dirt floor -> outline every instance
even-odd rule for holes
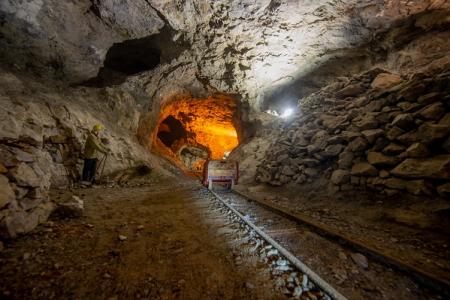
[[[223,299],[272,299],[285,298],[275,285],[268,268],[258,258],[245,243],[239,242],[242,238],[236,225],[212,208],[210,199],[204,196],[204,190],[195,181],[182,179],[177,182],[157,180],[145,186],[125,188],[121,187],[80,189],[73,191],[86,201],[84,217],[77,219],[52,219],[28,235],[6,243],[0,254],[0,298],[5,299]],[[53,191],[52,197],[68,197],[68,191]]]
[[[401,261],[409,264],[450,281],[450,201],[441,199],[428,199],[409,197],[383,197],[360,192],[359,194],[349,193],[338,194],[334,197],[324,196],[320,189],[310,186],[308,191],[300,191],[294,187],[290,188],[276,188],[265,186],[248,187],[242,186],[235,186],[240,190],[245,192],[255,198],[271,202],[292,212],[305,214],[318,222],[345,234]]]

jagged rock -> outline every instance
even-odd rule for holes
[[[80,217],[83,215],[84,211],[84,201],[78,197],[77,196],[73,196],[68,200],[64,202],[60,203],[59,202],[55,212],[55,213],[62,217],[75,218]]]
[[[395,175],[400,177],[411,178],[419,178],[442,179],[450,179],[450,155],[439,155],[431,158],[421,159],[407,159],[405,160],[390,172]]]
[[[406,185],[406,181],[401,179],[395,178],[389,178],[385,180],[385,186],[391,189],[394,189],[401,190],[405,189]]]
[[[401,135],[396,138],[396,140],[405,145],[410,145],[421,140],[420,138],[417,130],[414,130]]]
[[[10,211],[0,222],[0,237],[7,238],[13,238],[17,237],[17,235],[29,232],[35,228],[39,224],[46,221],[53,210],[55,206],[50,202],[45,202],[47,203],[42,203],[34,209],[28,212],[23,210],[18,210]]]
[[[371,87],[376,90],[386,90],[391,88],[401,83],[402,82],[402,78],[398,75],[389,73],[380,73],[374,80],[371,84]]]
[[[384,179],[389,177],[390,173],[389,172],[385,170],[381,170],[379,173],[379,177]]]
[[[301,184],[305,182],[306,180],[306,176],[304,174],[300,174],[295,180],[295,181],[297,184]]]
[[[399,156],[402,158],[418,158],[427,157],[429,154],[429,152],[426,146],[421,143],[414,143],[404,152]]]
[[[397,155],[401,153],[405,150],[405,147],[401,145],[394,143],[390,143],[389,145],[384,148],[382,152],[387,155]]]
[[[355,263],[359,266],[364,269],[367,269],[369,265],[368,266],[368,261],[366,257],[363,255],[359,253],[351,253],[350,256]]]
[[[287,154],[282,154],[277,157],[277,161],[278,163],[282,163],[288,159],[289,159],[289,155]]]
[[[440,196],[448,198],[450,197],[450,183],[446,183],[437,187],[437,191]]]
[[[324,114],[320,116],[320,119],[322,119],[322,123],[325,127],[334,131],[336,129],[342,126],[343,123],[347,121],[347,116],[335,116]]]
[[[289,176],[287,176],[283,174],[282,173],[279,177],[279,180],[281,184],[285,184],[291,181],[291,177]]]
[[[437,124],[432,124],[424,123],[424,124],[420,126],[418,132],[417,137],[415,141],[419,140],[425,143],[430,143],[443,139],[448,135],[450,134],[450,126]]]
[[[450,126],[450,113],[448,113],[444,115],[441,119],[438,124],[441,125],[443,125]]]
[[[390,141],[394,140],[399,136],[403,134],[404,134],[404,132],[403,130],[399,128],[394,126],[394,127],[388,130],[386,136]]]
[[[446,111],[445,107],[442,103],[438,102],[437,102],[426,107],[418,113],[418,117],[419,116],[425,119],[432,120],[438,120],[444,115]]]
[[[325,156],[323,157],[329,158],[337,156],[341,153],[344,147],[345,146],[338,144],[334,144],[336,145],[331,145],[326,147],[324,151],[320,152],[320,155]]]
[[[375,167],[368,163],[363,162],[355,164],[352,166],[351,175],[358,176],[376,176],[378,175],[378,171]]]
[[[432,191],[433,185],[428,182],[424,180],[408,180],[410,181],[406,181],[405,185],[407,190],[410,194],[417,195],[432,195]]]
[[[399,115],[395,117],[391,124],[392,126],[396,126],[400,128],[405,130],[409,130],[413,128],[414,124],[414,119],[412,115],[410,114],[399,114]]]
[[[368,147],[368,143],[366,139],[362,137],[359,137],[350,142],[347,148],[348,151],[356,152],[360,152],[366,150]]]
[[[66,143],[67,139],[67,137],[62,135],[54,135],[49,137],[49,141],[54,144],[62,144]]]
[[[369,164],[376,166],[391,166],[397,164],[398,160],[394,157],[387,156],[381,153],[377,152],[368,152],[367,156],[367,160]]]
[[[317,169],[313,168],[305,168],[304,173],[309,177],[314,177],[318,175],[319,173],[319,171]]]
[[[43,201],[42,197],[39,198],[25,197],[18,201],[20,206],[23,210],[27,211],[31,209],[35,208],[43,202]]]
[[[319,130],[311,139],[311,143],[315,145],[317,148],[321,148],[325,146],[326,146],[327,141],[329,138],[327,131],[323,130]]]
[[[362,85],[358,83],[356,84],[352,84],[345,87],[336,93],[336,97],[340,98],[353,97],[357,96],[365,92],[366,88]]]
[[[359,137],[361,137],[361,133],[353,131],[343,131],[341,135],[343,139],[344,139],[348,142],[350,142],[355,139]]]
[[[299,162],[299,164],[304,165],[307,167],[314,167],[319,165],[320,163],[320,161],[316,159],[310,158],[304,158],[306,159],[301,159]]]
[[[15,194],[17,199],[20,199],[24,197],[29,192],[29,188],[20,187],[13,183],[10,183],[11,186]]]
[[[0,174],[3,174],[8,172],[8,170],[1,162],[0,164]]]
[[[339,156],[338,164],[339,168],[344,169],[348,169],[352,166],[354,157],[354,154],[351,152],[345,151],[347,152],[342,152]]]
[[[384,130],[380,129],[369,129],[371,130],[366,130],[362,131],[362,133],[365,137],[371,144],[374,143],[377,138],[384,135]]]
[[[35,159],[32,154],[31,154],[20,149],[15,147],[10,147],[9,150],[14,156],[17,161],[24,162],[34,162],[35,160]]]
[[[341,185],[346,183],[349,182],[350,176],[350,172],[349,172],[345,170],[335,170],[332,174],[331,178],[331,182],[332,182],[337,185]]]
[[[0,209],[4,207],[4,206],[8,204],[16,198],[15,195],[14,191],[13,191],[9,182],[8,178],[3,175],[0,175]]]
[[[40,179],[36,174],[34,170],[27,164],[22,162],[16,167],[10,170],[10,174],[18,186],[22,186],[37,187],[40,185]]]
[[[409,85],[400,91],[399,92],[399,97],[411,102],[415,101],[418,97],[420,95],[426,90],[426,85],[422,83],[416,83],[418,84]]]
[[[292,176],[296,174],[296,172],[289,166],[284,166],[282,169],[281,173],[284,175],[288,176]]]
[[[335,135],[337,136],[334,136],[328,139],[327,142],[328,145],[341,144],[345,143],[345,139],[341,136],[339,135]]]
[[[379,124],[378,120],[373,116],[371,115],[365,115],[359,120],[353,123],[362,131],[372,129],[377,129],[377,128]]]
[[[419,98],[418,96],[417,102],[421,104],[428,104],[440,99],[441,93],[437,92],[432,92],[434,93],[430,93],[423,95],[422,94]]]

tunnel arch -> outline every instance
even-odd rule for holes
[[[177,165],[190,171],[201,171],[200,165],[207,159],[222,159],[226,153],[229,153],[239,145],[239,127],[236,123],[239,118],[236,117],[237,111],[237,100],[228,95],[217,94],[204,98],[197,98],[190,95],[177,95],[172,101],[168,101],[161,107],[157,123],[150,137],[151,138],[152,150],[160,154],[169,159]]]

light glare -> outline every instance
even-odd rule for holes
[[[282,118],[287,118],[292,115],[292,113],[295,111],[291,108],[286,108],[288,109],[285,109],[283,113],[281,115]]]

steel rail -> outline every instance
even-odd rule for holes
[[[239,196],[243,197],[260,205],[274,212],[298,223],[307,226],[316,232],[325,237],[336,240],[358,251],[362,252],[377,261],[385,265],[388,265],[414,279],[422,284],[447,296],[450,296],[450,284],[449,280],[420,269],[406,262],[401,261],[397,259],[392,255],[380,251],[371,246],[348,235],[332,228],[324,224],[319,223],[305,214],[292,212],[285,208],[279,206],[250,196],[242,192],[233,189],[232,192]]]
[[[309,277],[311,281],[315,283],[320,289],[332,298],[336,300],[347,300],[347,298],[341,294],[329,284],[291,253],[259,228],[226,202],[223,198],[213,191],[209,190],[215,197],[244,222],[250,227],[259,235],[276,249],[288,260],[297,268],[302,272]]]

